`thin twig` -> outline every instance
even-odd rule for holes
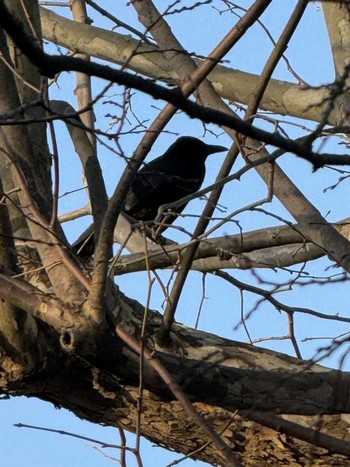
[[[143,407],[143,397],[144,379],[145,347],[146,330],[150,312],[150,303],[151,297],[152,287],[154,283],[155,279],[151,277],[151,273],[147,263],[148,249],[148,244],[146,234],[143,230],[145,252],[147,269],[148,281],[148,287],[147,298],[146,302],[143,316],[141,333],[140,338],[140,354],[139,377],[139,391],[137,405],[136,435],[136,451],[140,454],[141,431],[141,427]]]
[[[95,2],[92,0],[85,0],[86,3],[103,16],[107,18],[111,21],[115,23],[118,27],[121,27],[132,33],[138,37],[143,41],[149,44],[153,44],[152,43],[146,36],[146,35],[140,32],[131,26],[122,21],[100,6]]]
[[[335,321],[350,323],[350,317],[341,316],[338,314],[328,314],[319,312],[308,308],[300,307],[291,307],[282,303],[273,297],[271,292],[242,282],[232,276],[224,271],[216,270],[213,274],[227,281],[241,290],[244,290],[258,295],[263,297],[271,303],[277,310],[281,310],[289,314],[298,313],[307,314],[318,318]]]
[[[17,423],[13,425],[18,428],[28,428],[30,429],[44,431],[71,437],[98,444],[104,448],[110,448],[119,449],[123,451],[128,451],[135,454],[135,449],[128,447],[123,443],[119,445],[109,443],[99,440],[63,430],[60,430],[43,427],[25,424]]]

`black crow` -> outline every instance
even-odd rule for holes
[[[136,220],[145,222],[154,221],[157,217],[159,207],[165,204],[174,203],[186,196],[195,193],[200,188],[205,176],[205,161],[210,154],[226,151],[226,147],[215,145],[208,145],[194,137],[185,136],[177,139],[163,155],[146,164],[136,173],[124,203],[123,212],[129,217]],[[84,257],[92,255],[94,249],[93,226],[90,226],[73,245],[79,256]],[[165,230],[176,218],[176,213],[181,213],[185,207],[187,203],[171,207],[171,213],[163,218],[164,226],[157,229],[158,233]]]

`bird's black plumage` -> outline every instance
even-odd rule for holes
[[[157,216],[159,207],[165,204],[174,203],[184,197],[198,191],[205,177],[205,161],[210,154],[225,151],[226,147],[215,145],[208,145],[196,138],[187,136],[178,138],[163,155],[146,164],[136,173],[125,200],[123,212],[137,221],[154,221]],[[90,228],[72,245],[81,256],[90,256],[93,252],[94,247],[93,234],[93,228]],[[163,230],[175,220],[177,214],[167,216]],[[184,209],[187,203],[173,207],[172,212],[179,213]]]

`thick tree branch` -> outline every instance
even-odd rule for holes
[[[166,89],[156,84],[152,81],[143,79],[138,76],[132,75],[124,71],[114,70],[109,67],[85,61],[74,57],[67,57],[45,54],[28,36],[24,31],[21,22],[10,14],[4,5],[0,3],[0,24],[14,40],[18,46],[42,72],[45,76],[54,78],[56,74],[65,71],[78,71],[139,90],[148,94],[157,99],[161,99],[169,102],[185,112],[192,118],[198,118],[207,123],[213,123],[230,128],[249,137],[283,149],[307,160],[316,168],[326,165],[350,165],[348,155],[341,155],[324,153],[320,154],[315,153],[309,148],[282,137],[277,133],[270,133],[255,127],[237,118],[212,109],[208,109],[188,100],[177,90]]]
[[[43,32],[45,39],[74,51],[79,51],[98,58],[123,65],[128,62],[128,68],[151,78],[178,85],[179,80],[176,71],[172,69],[169,62],[163,55],[156,46],[142,43],[137,39],[91,26],[75,23],[45,8],[40,8],[41,13]],[[276,113],[314,121],[319,121],[329,96],[328,86],[311,88],[280,80],[272,79],[261,102],[261,108]],[[210,74],[209,79],[220,96],[232,102],[248,103],[253,90],[260,76],[229,68],[218,64]],[[340,107],[333,111],[329,121],[330,124],[338,124],[345,116]],[[198,67],[202,60],[194,58]]]
[[[348,65],[348,60],[350,49],[350,9],[349,2],[330,2],[322,2],[322,6],[332,50],[335,72],[336,75],[339,79],[343,74],[345,69]]]

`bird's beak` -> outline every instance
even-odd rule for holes
[[[216,145],[207,145],[207,147],[208,155],[220,152],[223,152],[228,150],[228,148],[222,146]]]

